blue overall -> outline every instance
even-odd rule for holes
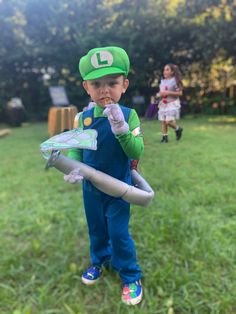
[[[90,250],[92,265],[100,266],[111,259],[113,268],[119,273],[123,283],[131,283],[141,278],[141,270],[137,262],[136,253],[134,243],[129,233],[128,228],[130,213],[130,204],[120,198],[114,198],[100,191],[96,188],[87,180],[83,180],[83,192],[84,204],[88,227],[90,240]],[[94,107],[92,109],[84,112],[82,117],[84,129],[90,128],[96,129],[98,133],[97,142],[98,151],[87,150],[83,150],[83,162],[86,164],[111,176],[129,184],[131,183],[130,166],[130,161],[112,132],[110,124],[106,117],[94,118]],[[122,106],[120,106],[127,122],[129,118],[130,109]],[[91,118],[91,123],[87,127],[84,122],[85,118]]]

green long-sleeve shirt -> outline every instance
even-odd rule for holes
[[[143,137],[141,132],[140,131],[140,121],[138,116],[135,110],[131,108],[129,119],[128,121],[129,129],[128,133],[119,135],[115,135],[126,155],[131,159],[139,159],[144,149]],[[68,151],[68,156],[73,159],[80,161],[82,161],[82,150],[80,149],[72,149]],[[103,113],[104,109],[105,108],[98,106],[100,105],[96,105],[94,108],[94,117],[97,118],[101,117],[105,117]],[[78,127],[83,128],[82,114],[81,114],[78,121]]]

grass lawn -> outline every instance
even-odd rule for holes
[[[44,172],[45,163],[39,152],[39,144],[47,139],[47,124],[25,124],[20,128],[12,129],[11,135],[0,139],[0,275],[0,314],[84,314],[97,313],[108,314],[112,313],[185,314],[236,314],[236,308],[236,161],[236,120],[228,118],[186,118],[181,121],[184,128],[183,139],[176,143],[172,129],[169,144],[161,144],[158,121],[142,121],[145,140],[145,152],[139,167],[141,172],[156,192],[156,197],[148,208],[133,206],[130,230],[135,241],[140,265],[143,271],[144,301],[136,307],[127,307],[120,302],[121,287],[119,277],[112,271],[107,271],[95,287],[83,286],[80,279],[82,271],[89,265],[89,244],[80,186],[63,183],[62,175],[54,169]]]

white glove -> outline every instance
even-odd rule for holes
[[[64,181],[68,182],[69,183],[76,184],[74,183],[79,183],[83,180],[83,176],[82,176],[78,173],[80,173],[80,168],[77,168],[73,170],[67,175],[65,173],[64,177]]]
[[[117,104],[109,104],[103,112],[108,118],[109,122],[110,123],[112,132],[116,135],[121,134],[126,134],[129,130],[129,126],[127,122],[126,122],[122,111],[119,105]]]

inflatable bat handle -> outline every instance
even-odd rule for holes
[[[135,170],[131,170],[132,186],[115,178],[83,163],[72,159],[67,157],[62,154],[57,150],[53,150],[48,160],[45,169],[53,167],[65,174],[69,174],[73,170],[78,168],[80,169],[80,173],[85,179],[90,181],[96,188],[105,193],[109,195],[114,197],[121,198],[129,203],[137,205],[146,206],[150,203],[154,196],[154,192],[150,186],[142,176]]]

